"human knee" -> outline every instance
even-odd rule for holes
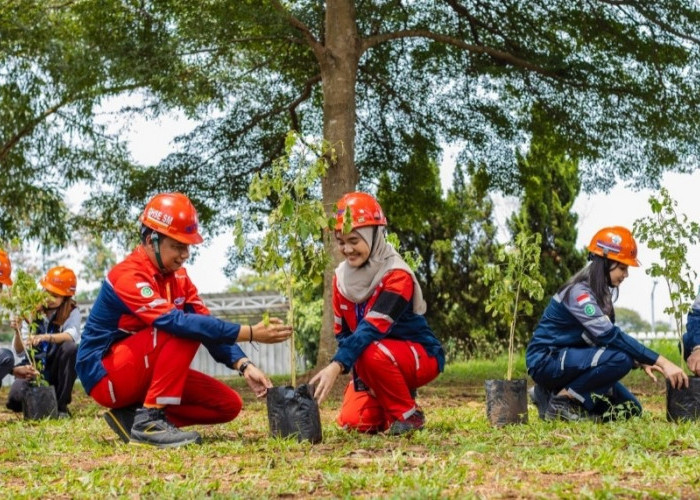
[[[61,352],[64,357],[73,358],[77,356],[78,345],[75,341],[71,340],[70,341],[66,341],[60,344],[60,348]]]
[[[382,413],[373,409],[364,408],[362,409],[349,411],[348,409],[343,408],[337,418],[337,422],[343,429],[369,433],[383,431],[386,427],[385,419]]]
[[[629,355],[621,351],[617,351],[609,358],[608,364],[617,367],[620,371],[629,372],[634,366],[634,359]]]
[[[14,365],[14,356],[12,352],[8,349],[0,349],[0,373],[10,373]]]
[[[230,393],[222,396],[219,402],[218,409],[223,422],[227,422],[235,419],[242,409],[242,400],[239,394],[232,390],[231,389]]]

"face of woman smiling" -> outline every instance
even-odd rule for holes
[[[614,268],[610,272],[610,282],[613,287],[619,287],[622,282],[628,277],[628,265],[620,263],[616,263]]]
[[[357,231],[353,231],[347,234],[344,234],[340,232],[336,232],[336,240],[339,250],[345,258],[349,266],[356,267],[360,267],[368,260],[370,253],[370,249],[365,240],[360,235]]]

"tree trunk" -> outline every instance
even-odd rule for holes
[[[335,151],[335,160],[331,162],[328,173],[322,184],[323,201],[328,213],[332,212],[333,206],[342,195],[355,189],[358,179],[358,174],[354,161],[355,123],[356,119],[355,88],[361,45],[357,32],[354,1],[350,0],[328,0],[326,6],[325,31],[325,49],[319,62],[321,70],[323,94],[323,130],[324,138]],[[333,271],[340,261],[340,256],[335,248],[334,239],[330,238],[328,242],[333,258],[324,275],[324,297],[323,320],[316,366],[323,366],[329,362],[336,348],[333,332],[332,287]]]

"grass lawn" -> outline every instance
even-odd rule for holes
[[[505,371],[503,360],[452,363],[436,382],[420,390],[418,398],[428,418],[425,430],[408,437],[367,436],[340,430],[333,421],[342,396],[340,381],[333,396],[322,408],[324,442],[317,445],[269,438],[265,403],[255,400],[239,378],[229,381],[243,396],[246,404],[240,416],[230,424],[195,428],[203,434],[204,444],[170,451],[122,444],[102,420],[102,410],[76,387],[72,419],[27,423],[1,406],[0,412],[0,491],[5,498],[96,498],[116,496],[254,498],[468,498],[472,497],[657,498],[700,498],[700,426],[692,423],[672,424],[665,421],[664,383],[647,381],[640,371],[633,372],[626,380],[647,410],[642,417],[612,424],[541,422],[530,405],[529,424],[492,429],[485,417],[483,379],[500,378]],[[8,388],[1,389],[0,400],[5,402]],[[523,360],[519,358],[519,374],[524,373]]]

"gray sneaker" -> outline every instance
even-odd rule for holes
[[[130,444],[142,444],[154,446],[161,448],[174,447],[182,446],[194,443],[201,444],[201,437],[197,432],[191,431],[182,431],[169,422],[166,418],[164,409],[160,408],[139,408],[135,414],[134,421],[130,435],[131,439]]]
[[[126,443],[130,443],[130,434],[138,406],[129,406],[127,407],[111,409],[104,413],[103,417],[111,429],[116,433],[120,440]]]
[[[575,400],[566,396],[553,396],[550,400],[545,412],[544,419],[549,421],[553,420],[576,421],[587,420],[587,413],[578,401]]]
[[[425,422],[425,417],[423,412],[417,409],[411,416],[404,420],[398,420],[394,421],[386,432],[389,435],[400,435],[423,429]]]

